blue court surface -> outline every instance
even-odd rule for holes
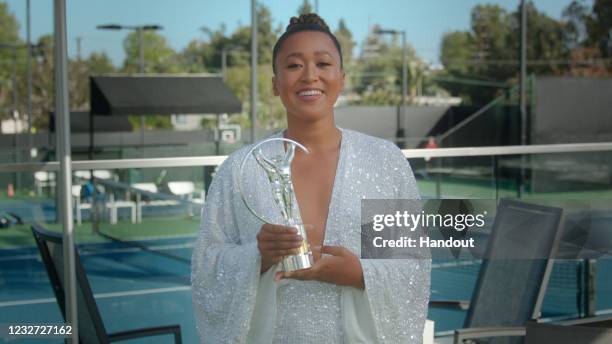
[[[177,324],[181,325],[184,343],[197,343],[197,337],[193,315],[190,286],[190,262],[194,236],[174,239],[153,240],[140,243],[147,246],[146,250],[124,243],[111,243],[84,245],[80,247],[80,255],[93,291],[107,331],[114,332],[145,327]],[[0,251],[0,323],[62,323],[62,318],[36,247]],[[131,343],[169,343],[172,339],[168,336],[129,341]],[[14,341],[20,343],[63,343],[63,340],[35,339]]]
[[[190,286],[190,260],[195,236],[185,236],[176,238],[147,240],[132,242],[116,242],[80,245],[79,250],[108,333],[144,327],[177,324],[181,325],[184,343],[198,343],[193,314]],[[61,316],[36,247],[0,250],[0,323],[61,323]],[[470,299],[479,267],[479,262],[443,263],[434,261],[432,275],[432,299]],[[578,308],[577,304],[578,290],[577,283],[579,274],[576,263],[571,260],[556,263],[551,279],[544,305],[544,316],[576,315]],[[597,299],[598,309],[612,309],[612,260],[600,260],[598,264]],[[431,310],[428,317],[435,321],[436,332],[462,327],[465,311]],[[171,336],[130,341],[130,343],[171,343]],[[21,339],[10,343],[62,343],[62,340],[37,339]],[[5,337],[0,342],[10,342]]]

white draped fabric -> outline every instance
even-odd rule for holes
[[[285,344],[346,343],[421,343],[428,306],[431,262],[427,252],[423,252],[420,259],[361,259],[365,283],[365,290],[312,281],[283,280],[277,284],[273,280],[275,267],[260,275],[261,258],[257,247],[256,236],[262,224],[243,204],[238,187],[239,164],[250,147],[245,147],[232,154],[220,167],[210,188],[202,214],[201,227],[192,260],[192,293],[197,324],[202,343],[281,343]],[[418,199],[419,195],[410,166],[398,148],[392,143],[342,128],[341,147],[325,232],[324,245],[344,246],[359,257],[361,248],[360,224],[361,199]],[[274,202],[267,177],[254,159],[245,165],[243,189],[250,203],[266,217],[281,223],[280,215]],[[263,149],[266,156],[282,152],[283,146],[280,142]]]

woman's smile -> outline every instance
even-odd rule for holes
[[[311,103],[309,102],[314,102],[323,97],[324,93],[321,89],[311,88],[304,88],[299,90],[296,94],[300,100],[306,102]]]

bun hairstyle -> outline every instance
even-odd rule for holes
[[[325,33],[332,41],[337,49],[340,57],[340,65],[343,69],[342,54],[341,47],[337,39],[330,30],[328,26],[323,19],[314,13],[310,13],[306,14],[303,14],[298,17],[292,17],[288,26],[287,26],[285,31],[277,41],[273,49],[272,63],[274,75],[277,71],[276,62],[276,58],[282,46],[282,43],[290,36],[298,32],[307,31],[316,31]]]

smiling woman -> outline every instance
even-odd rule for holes
[[[430,279],[430,260],[428,251],[421,250],[410,259],[386,260],[360,259],[360,225],[361,199],[418,199],[419,195],[411,169],[400,150],[390,142],[336,127],[334,120],[334,105],[344,86],[345,76],[340,45],[323,20],[314,13],[292,18],[289,25],[274,47],[272,88],[286,109],[288,128],[273,137],[287,137],[308,147],[309,155],[297,150],[291,164],[291,177],[301,221],[312,229],[306,234],[316,262],[312,268],[288,272],[279,271],[279,262],[302,245],[302,238],[290,227],[262,222],[250,213],[242,201],[237,185],[239,164],[252,146],[246,147],[230,155],[220,168],[212,184],[203,210],[201,230],[192,260],[192,286],[195,312],[202,343],[421,343],[427,309]],[[283,223],[282,217],[274,212],[275,204],[266,173],[254,163],[245,167],[244,175],[250,176],[242,188],[251,205],[266,212],[277,223]],[[274,154],[282,153],[283,145],[269,149]]]
[[[275,75],[272,79],[273,90],[275,95],[280,97],[287,110],[288,122],[313,122],[324,119],[327,126],[331,120],[333,128],[333,106],[344,87],[345,75],[343,69],[341,48],[337,40],[330,32],[326,24],[317,15],[306,15],[296,19],[292,20],[286,31],[277,42],[273,51],[273,70]]]

